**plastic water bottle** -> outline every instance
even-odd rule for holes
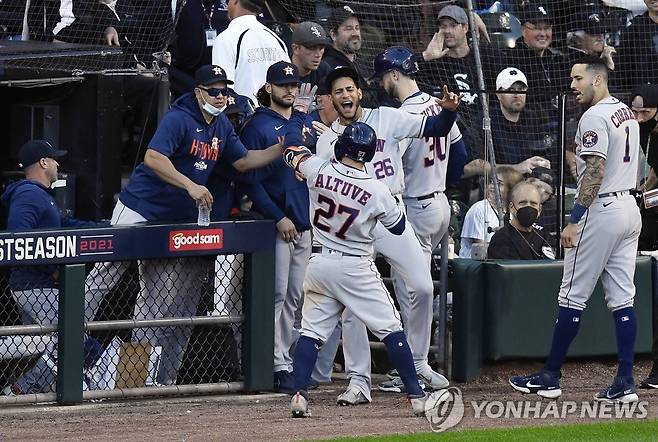
[[[197,222],[198,226],[209,226],[210,222],[210,215],[211,209],[207,208],[205,205],[201,204],[198,208],[198,218]]]

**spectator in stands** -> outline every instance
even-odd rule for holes
[[[257,15],[261,12],[263,5],[263,0],[228,0],[227,8],[230,21],[228,28],[217,36],[213,44],[212,57],[213,64],[225,67],[228,80],[235,81],[234,92],[252,99],[255,104],[257,91],[264,85],[268,67],[279,61],[290,61],[286,47],[282,40],[272,31],[257,20]]]
[[[194,74],[199,67],[212,63],[212,49],[215,38],[228,27],[229,21],[226,0],[187,0],[179,15],[175,31],[175,40],[169,49],[172,57],[172,61],[169,71],[170,80],[172,84],[172,90],[176,96],[186,92],[191,92],[194,88]]]
[[[60,0],[59,15],[59,20],[52,31],[55,42],[61,42],[91,44],[103,42],[109,46],[121,46],[119,33],[116,29],[121,19],[116,11],[116,2],[93,0],[89,1],[81,0]]]
[[[553,23],[554,19],[551,8],[546,4],[540,4],[534,1],[529,1],[523,8],[520,19],[522,23],[522,36],[514,49],[507,51],[507,62],[512,66],[520,68],[526,75],[529,83],[533,85],[533,89],[541,94],[538,98],[549,101],[560,91],[567,87],[568,71],[567,60],[559,51],[551,47],[553,39]]]
[[[120,194],[112,216],[112,225],[128,225],[148,221],[173,222],[190,222],[197,219],[198,207],[211,208],[215,199],[206,186],[218,163],[230,164],[240,172],[262,167],[281,157],[282,152],[280,144],[261,150],[247,150],[238,138],[226,116],[221,113],[222,97],[228,94],[226,86],[231,83],[223,69],[215,65],[207,65],[200,68],[195,75],[196,90],[180,97],[161,121],[145,155],[144,162],[137,166],[126,187]],[[134,319],[195,316],[201,293],[201,284],[208,270],[206,260],[199,258],[142,261],[139,266],[142,288],[137,297]],[[138,341],[149,340],[153,346],[162,346],[162,353],[157,382],[166,385],[175,384],[177,375],[191,332],[190,326],[133,329],[133,339]],[[110,291],[127,268],[128,263],[97,263],[86,280],[86,318],[92,318],[104,295]]]
[[[462,228],[461,235],[461,241],[459,253],[459,257],[464,258],[471,258],[473,245],[476,244],[489,243],[493,234],[500,226],[494,188],[493,183],[489,183],[484,198],[471,206],[466,214]],[[507,199],[508,189],[512,188],[522,179],[522,175],[513,168],[509,166],[502,166],[497,169],[496,176],[503,205],[501,209],[507,207],[508,203]]]
[[[107,223],[99,223],[79,220],[61,215],[57,203],[51,194],[51,186],[57,180],[59,164],[57,160],[66,154],[66,151],[56,149],[46,140],[30,140],[21,147],[18,154],[20,165],[25,174],[25,179],[9,184],[2,196],[2,202],[8,210],[7,231],[39,230],[61,228],[82,228],[107,226]],[[9,284],[13,296],[21,311],[24,324],[48,325],[57,324],[58,306],[58,265],[40,265],[15,267],[11,269]],[[17,380],[11,387],[11,394],[43,393],[52,391],[55,380],[57,335],[51,337],[44,336],[45,348],[35,366]]]
[[[326,48],[331,46],[332,42],[327,36],[326,32],[322,26],[313,22],[308,21],[297,24],[292,35],[292,55],[291,59],[292,63],[296,65],[299,71],[301,83],[308,83],[314,86],[319,85],[320,82],[332,68],[322,59]]]
[[[303,285],[305,272],[311,252],[311,225],[309,217],[309,194],[305,182],[297,179],[294,171],[287,166],[282,157],[256,172],[256,182],[245,186],[245,191],[253,202],[255,210],[275,221],[278,232],[275,249],[275,311],[274,376],[276,390],[287,393],[294,393],[294,381],[292,377],[292,360],[291,349],[298,337],[293,328],[296,311],[303,301]],[[299,92],[300,76],[296,65],[285,62],[279,62],[269,67],[266,78],[267,82],[258,94],[262,106],[257,108],[255,114],[246,124],[241,134],[241,141],[251,149],[263,149],[277,141],[285,132],[284,128],[292,114],[294,102]],[[312,120],[308,116],[304,131],[311,134]]]
[[[484,158],[484,142],[482,136],[481,126],[482,118],[480,109],[481,104],[478,98],[479,89],[477,68],[473,51],[468,42],[468,36],[469,26],[468,17],[464,9],[455,5],[449,5],[441,9],[438,15],[439,29],[418,59],[425,61],[419,63],[418,83],[425,88],[434,88],[447,84],[450,90],[459,90],[461,94],[461,105],[458,110],[458,126],[464,137],[465,143],[471,150],[471,157],[476,158]],[[482,68],[485,80],[485,87],[493,89],[497,63],[495,54],[488,45],[481,43]]]
[[[645,180],[641,187],[642,190],[650,190],[658,187],[658,181],[656,173],[658,167],[658,85],[647,84],[636,87],[632,94],[631,108],[640,126],[640,145],[646,159],[645,170],[639,170]]]
[[[629,89],[635,85],[649,83],[658,85],[658,0],[643,0],[649,10],[643,14],[634,18],[630,26],[623,32],[619,49],[619,65],[620,73],[616,80],[621,86]]]
[[[526,112],[526,104],[528,88],[528,80],[522,71],[514,67],[509,67],[502,70],[497,76],[496,85],[498,104],[491,107],[491,125],[496,161],[498,165],[511,165],[522,174],[530,174],[535,167],[543,167],[550,168],[549,153],[553,156],[557,155],[557,149],[554,149],[553,140],[542,128],[537,115]]]
[[[330,127],[333,122],[338,118],[338,114],[334,106],[329,89],[328,88],[324,79],[322,79],[318,84],[318,88],[316,92],[316,109],[309,114],[314,121],[313,127],[318,131],[318,136]],[[323,126],[319,126],[317,123],[321,124]]]
[[[332,69],[338,66],[344,66],[355,67],[355,62],[357,55],[362,45],[362,38],[359,18],[351,7],[345,6],[333,10],[327,24],[333,44],[333,46],[326,49],[324,55],[323,59],[329,66]],[[359,75],[363,78],[365,75]]]
[[[331,70],[339,66],[347,66],[353,68],[357,73],[363,95],[362,102],[365,106],[374,107],[391,103],[384,91],[378,88],[378,85],[369,81],[369,63],[360,62],[358,55],[362,45],[362,39],[360,19],[350,5],[332,9],[326,26],[329,32],[333,45],[326,48],[324,53],[323,60]]]
[[[568,38],[568,49],[570,58],[574,60],[588,55],[601,55],[605,47],[605,34],[608,30],[602,13],[598,11],[589,11],[585,10],[576,13],[573,18],[570,35]]]
[[[489,244],[487,256],[494,259],[537,260],[542,259],[555,259],[554,251],[543,236],[541,230],[535,225],[542,211],[541,196],[536,186],[527,182],[520,182],[512,189],[508,208],[509,220],[502,228],[494,233]]]

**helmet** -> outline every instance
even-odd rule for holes
[[[334,147],[334,152],[336,159],[340,160],[341,158],[346,157],[356,161],[365,163],[371,161],[374,156],[375,152],[377,138],[374,130],[367,124],[360,122],[353,122],[347,126],[342,134],[338,138]]]
[[[411,50],[402,46],[393,46],[388,48],[384,51],[377,55],[374,61],[374,74],[373,78],[381,78],[383,75],[392,70],[396,70],[402,73],[402,74],[410,76],[418,72],[418,64],[415,56]]]

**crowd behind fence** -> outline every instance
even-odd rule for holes
[[[404,45],[415,51],[419,62],[418,82],[423,90],[436,94],[444,84],[461,95],[458,123],[471,157],[458,184],[448,189],[453,215],[450,232],[459,253],[463,219],[471,205],[486,198],[501,217],[509,205],[508,192],[517,181],[530,180],[540,189],[544,210],[539,222],[550,245],[556,249],[559,230],[572,204],[576,180],[573,138],[581,111],[569,91],[571,65],[585,55],[602,56],[609,64],[611,92],[628,103],[637,84],[658,82],[658,2],[653,0],[581,1],[558,0],[528,1],[321,1],[265,1],[261,17],[290,48],[292,23],[311,19],[329,28],[330,11],[349,6],[360,22],[359,46],[354,63],[363,79],[367,106],[396,105],[372,78],[374,56],[391,45]],[[144,386],[231,382],[245,375],[240,325],[225,323],[221,328],[162,325],[158,327],[121,321],[150,320],[161,316],[182,317],[241,316],[239,306],[244,260],[232,256],[165,261],[157,254],[129,264],[116,261],[89,269],[86,294],[98,294],[87,299],[85,318],[89,325],[85,346],[85,389],[138,388]],[[193,71],[209,52],[203,43],[197,57],[187,57],[193,36],[184,32],[190,7],[213,3],[199,0],[134,2],[118,0],[112,8],[99,1],[70,26],[61,26],[62,12],[47,0],[28,3],[10,2],[0,13],[0,37],[7,42],[31,40],[34,46],[5,44],[3,68],[25,72],[48,70],[77,74],[117,70],[137,74],[168,73],[174,79],[179,71]],[[58,367],[54,330],[20,339],[8,334],[0,344],[7,355],[23,355],[1,363],[0,384],[10,382],[16,393],[52,392],[53,382],[47,375]],[[30,318],[21,317],[14,298],[5,287],[0,319],[5,327],[30,323]],[[35,305],[35,294],[17,287],[24,305]],[[73,57],[83,44],[101,48],[85,57]],[[54,321],[53,307],[37,322],[48,325]],[[491,235],[498,226],[493,218],[483,231]],[[638,172],[639,181],[646,179],[646,160]],[[655,248],[655,239],[649,237],[640,247]],[[51,44],[59,54],[49,53],[38,43]],[[149,287],[157,287],[158,300],[149,297]],[[646,229],[653,230],[652,217],[645,217]],[[33,56],[14,57],[12,50]],[[115,373],[132,373],[128,380]],[[176,294],[185,295],[185,302],[177,301]],[[167,311],[150,311],[154,305]],[[107,321],[118,321],[114,330]],[[215,10],[226,11],[226,4]]]

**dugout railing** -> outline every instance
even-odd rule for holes
[[[274,254],[274,223],[266,221],[213,222],[206,228],[195,224],[155,225],[148,224],[108,228],[0,233],[0,382],[7,386],[0,398],[0,405],[56,401],[60,404],[73,404],[92,399],[269,390],[273,388]],[[18,290],[16,279],[9,288],[9,276],[13,270],[50,265],[58,274],[59,297],[55,291],[29,298],[36,291]],[[184,310],[167,301],[177,289],[182,300],[196,292],[194,314],[183,316],[175,314]],[[36,300],[53,303],[58,298],[55,321],[35,321],[33,317],[44,318],[43,311],[54,305],[34,305]],[[135,306],[149,289],[161,297],[143,310]],[[91,292],[100,288],[103,296],[90,309]],[[15,391],[26,384],[35,391]],[[104,266],[112,271],[103,273],[98,270]],[[124,268],[121,276],[114,270]],[[140,334],[134,330],[147,330]]]

